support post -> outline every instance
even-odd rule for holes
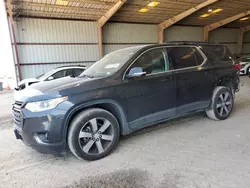
[[[22,80],[21,68],[20,63],[19,57],[17,44],[16,39],[15,32],[14,23],[12,11],[13,8],[11,2],[12,4],[11,0],[7,0],[7,3],[6,3],[8,11],[10,23],[12,36],[14,45],[14,50],[15,48],[14,52],[13,52],[16,58],[15,58],[17,66],[19,78],[19,80]]]
[[[238,38],[238,42],[237,40],[238,44],[238,51],[237,51],[239,55],[242,54],[243,37],[244,33],[245,32],[243,28],[241,28],[239,29]]]
[[[208,27],[204,27],[204,41],[208,42],[209,38],[209,32]]]
[[[102,27],[98,25],[97,24],[98,32],[98,42],[99,56],[101,59],[103,56],[103,47],[102,42],[103,44],[102,37]]]
[[[159,44],[162,44],[164,41],[164,30],[159,27],[158,28],[158,34],[159,40]]]

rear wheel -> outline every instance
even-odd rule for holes
[[[214,120],[223,120],[227,119],[230,115],[233,109],[234,105],[234,98],[232,92],[229,88],[225,87],[217,87],[214,92],[210,108],[206,111],[207,116],[210,118]]]
[[[82,112],[77,115],[73,120],[70,126],[68,134],[68,144],[71,151],[74,155],[80,159],[91,160],[96,160],[104,157],[111,153],[118,143],[120,134],[119,125],[115,117],[109,112],[103,109],[93,108],[94,109],[89,109]]]

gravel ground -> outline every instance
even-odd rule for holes
[[[232,188],[247,188],[250,184],[250,125],[249,121],[250,109],[250,79],[247,77],[243,77],[244,85],[241,90],[237,95],[235,108],[231,117],[224,121],[214,121],[210,120],[202,114],[198,114],[184,118],[173,120],[159,126],[138,132],[128,137],[122,138],[118,147],[113,154],[101,160],[90,162],[78,160],[70,154],[62,158],[40,154],[25,146],[22,142],[15,140],[12,129],[8,126],[0,130],[0,188],[7,188],[11,187],[44,188],[50,187],[57,188],[73,188],[77,187],[82,188],[92,187],[125,188],[140,187],[144,188],[148,187],[165,188],[215,188],[219,187]]]

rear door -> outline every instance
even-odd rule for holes
[[[235,68],[234,63],[236,59],[236,58],[232,53],[226,46],[222,45],[205,45],[202,47],[204,52],[213,66],[213,69],[215,73],[220,84],[224,85],[233,84],[233,87],[235,90],[238,89],[239,77],[239,70]]]
[[[169,57],[173,64],[174,71],[174,75],[176,80],[176,88],[177,92],[176,99],[176,108],[177,106],[176,113],[178,115],[182,115],[192,111],[196,111],[208,107],[211,99],[216,80],[216,78],[211,68],[211,64],[208,64],[207,59],[203,53],[202,53],[198,47],[192,46],[182,46],[180,47],[169,47],[167,51],[168,51]]]

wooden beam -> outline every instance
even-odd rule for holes
[[[179,21],[195,12],[209,5],[218,1],[219,0],[208,0],[198,5],[194,6],[194,7],[175,16],[158,24],[159,41],[159,43],[163,43],[164,41],[164,29],[168,28],[169,27]]]
[[[198,5],[194,6],[194,7],[171,18],[160,23],[159,26],[160,29],[163,30],[169,27],[179,21],[195,12],[209,5],[218,1],[219,0],[206,0],[206,1]]]
[[[72,10],[76,10],[80,11],[89,12],[97,11],[101,13],[104,13],[108,10],[96,8],[81,7],[73,6],[54,5],[52,4],[40,3],[28,2],[30,3],[26,3],[22,4],[25,5],[37,7],[55,8],[59,9]]]
[[[116,4],[109,9],[97,22],[98,26],[102,27],[113,15],[117,12],[126,1],[127,0],[119,0]]]
[[[103,45],[102,36],[103,36],[102,32],[102,28],[105,23],[119,10],[126,1],[127,0],[120,0],[112,6],[99,20],[97,20],[98,37],[98,44],[99,54],[100,58],[103,57]]]
[[[98,25],[97,24],[98,34],[98,42],[99,56],[101,59],[103,56],[103,48],[102,33],[102,27]]]
[[[222,26],[232,22],[241,18],[250,14],[250,10],[245,12],[244,12],[233,16],[220,21],[214,23],[209,25],[205,26],[209,32],[210,31],[211,31]]]
[[[16,39],[14,25],[13,12],[12,14],[13,7],[12,2],[11,0],[7,0],[6,4],[7,12],[8,13],[11,27],[12,35],[13,39],[14,47],[15,50],[13,51],[15,58],[15,59],[17,66],[18,73],[19,79],[18,78],[16,79],[20,81],[22,80],[22,76],[20,62],[19,57],[17,44]]]
[[[250,25],[244,27],[242,27],[239,29],[238,36],[238,54],[242,54],[243,37],[245,32],[250,30]]]

